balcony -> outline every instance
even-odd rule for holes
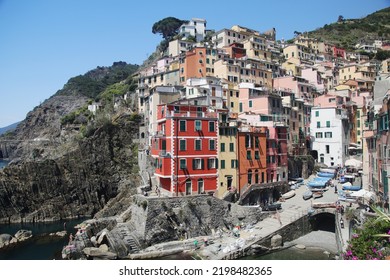
[[[158,138],[161,137],[166,137],[166,132],[164,131],[158,131],[154,133],[154,137]]]
[[[171,156],[171,154],[165,150],[161,150],[160,152],[159,150],[159,157],[166,158],[170,158]]]
[[[218,116],[219,115],[215,112],[190,112],[188,111],[184,112],[180,112],[168,111],[166,115],[167,118],[177,117],[190,118],[217,118]]]

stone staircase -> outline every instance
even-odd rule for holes
[[[126,256],[130,253],[136,253],[140,251],[141,245],[138,240],[132,232],[132,230],[125,224],[118,224],[108,235],[107,237],[110,243],[110,247],[114,249],[117,253],[118,257],[122,258]]]

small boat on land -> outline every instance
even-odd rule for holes
[[[322,177],[332,178],[334,177],[334,173],[321,172],[317,172],[317,176]]]
[[[312,208],[336,208],[336,203],[332,202],[313,202],[312,204]]]
[[[292,190],[286,193],[281,196],[282,198],[286,199],[293,198],[291,197],[295,196],[296,193],[295,190]]]
[[[360,190],[361,188],[361,186],[351,185],[343,185],[342,188],[343,190],[356,191]]]
[[[314,199],[318,198],[323,197],[323,192],[321,191],[317,191],[312,193],[314,194],[312,195]]]
[[[305,200],[309,199],[313,196],[313,192],[309,190],[308,190],[304,192],[303,195],[303,199]]]

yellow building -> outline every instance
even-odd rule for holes
[[[231,192],[238,188],[238,170],[237,147],[237,120],[232,120],[226,119],[226,121],[222,118],[219,126],[218,159],[219,157],[218,174],[218,186],[216,194],[218,198],[224,198]]]
[[[300,65],[300,59],[292,57],[293,58],[290,58],[282,64],[282,68],[287,71],[286,72],[286,73],[291,76],[302,76],[302,68]]]
[[[352,64],[344,66],[339,69],[339,78],[340,83],[344,82],[348,80],[367,80],[372,81],[374,80],[376,75],[375,70],[375,66],[368,63],[363,63],[365,64]]]
[[[382,73],[390,73],[390,58],[387,59],[383,61],[382,61],[381,65],[381,69]]]

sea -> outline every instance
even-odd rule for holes
[[[0,234],[6,233],[13,235],[20,229],[32,230],[33,237],[16,247],[4,250],[0,250],[0,260],[45,260],[62,259],[61,252],[63,247],[67,245],[69,236],[70,233],[75,234],[77,230],[73,227],[85,220],[83,219],[76,219],[74,220],[67,220],[64,225],[64,221],[41,223],[7,224],[0,224]],[[57,237],[55,238],[45,238],[41,236],[46,236],[50,233],[53,233],[64,230],[64,226],[68,234],[62,238]]]
[[[1,159],[0,160],[0,169],[1,169],[8,165],[9,161]]]

